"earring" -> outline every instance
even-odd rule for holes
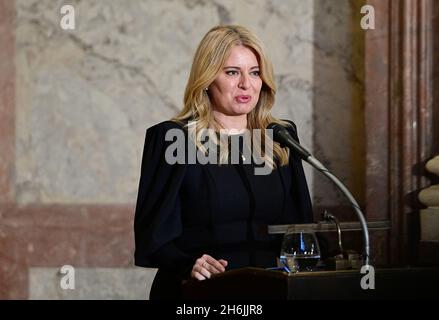
[[[205,88],[205,91],[208,91],[209,88],[207,88],[209,87]]]

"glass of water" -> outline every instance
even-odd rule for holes
[[[280,256],[280,261],[291,270],[289,272],[308,271],[313,271],[320,259],[320,250],[317,238],[314,232],[297,231],[288,230],[284,236]]]

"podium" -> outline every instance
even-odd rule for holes
[[[214,275],[210,279],[202,281],[190,279],[182,285],[182,297],[186,300],[278,300],[315,299],[424,299],[438,299],[439,277],[439,268],[399,268],[375,269],[375,289],[369,289],[365,290],[361,288],[361,278],[366,274],[361,274],[359,270],[329,271],[303,272],[289,274],[285,272],[253,268],[242,268]]]

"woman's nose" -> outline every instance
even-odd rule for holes
[[[239,86],[240,88],[244,89],[248,89],[250,85],[249,78],[247,75],[243,74],[242,74],[240,79]]]

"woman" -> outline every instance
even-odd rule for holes
[[[312,222],[312,210],[308,189],[300,160],[277,143],[273,143],[272,158],[264,149],[265,143],[261,147],[261,154],[267,164],[273,169],[270,174],[256,175],[253,169],[258,164],[243,157],[237,164],[229,164],[230,152],[228,139],[211,139],[219,146],[223,146],[216,155],[220,163],[195,164],[181,163],[170,164],[165,155],[172,142],[165,139],[166,133],[173,129],[183,130],[186,138],[193,142],[197,150],[205,150],[201,137],[203,129],[212,129],[216,134],[225,131],[231,136],[244,130],[264,129],[273,121],[287,126],[293,137],[297,139],[294,124],[275,119],[271,114],[276,92],[272,67],[259,40],[246,28],[239,26],[219,26],[210,30],[201,41],[195,55],[185,93],[183,111],[173,119],[147,129],[135,219],[135,265],[159,268],[151,288],[150,299],[179,298],[181,281],[190,278],[204,280],[215,274],[230,269],[248,266],[263,267],[274,267],[279,254],[281,237],[267,234],[267,225]],[[263,130],[259,143],[270,140]],[[242,155],[246,144],[242,142],[239,146]],[[195,130],[188,130],[191,124]]]

